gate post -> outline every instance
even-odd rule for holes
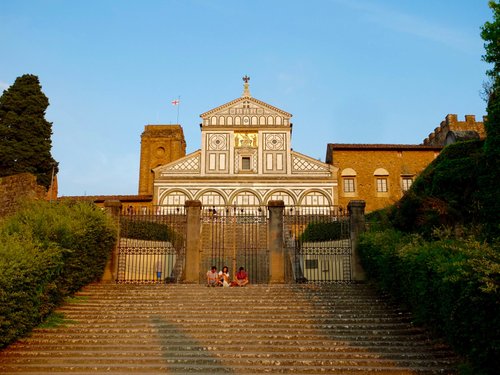
[[[269,261],[270,262],[269,269],[270,276],[268,281],[271,283],[285,283],[285,277],[284,251],[283,240],[283,227],[284,201],[280,200],[275,201],[269,201],[268,206],[269,213],[268,234],[268,239]]]
[[[187,283],[199,283],[200,279],[201,247],[201,201],[189,200],[185,202],[187,218],[186,229],[186,251],[184,279],[183,281]]]
[[[103,275],[101,281],[104,282],[115,282],[118,278],[118,253],[119,245],[118,240],[114,247],[110,258],[106,264]],[[117,225],[118,230],[118,234],[117,238],[119,241],[120,223],[120,216],[122,208],[122,203],[118,200],[106,200],[104,203],[104,207],[106,212],[113,220]]]
[[[352,279],[355,281],[364,281],[366,277],[365,273],[361,265],[360,260],[358,254],[358,247],[359,237],[365,230],[365,214],[364,212],[366,204],[364,200],[353,200],[349,202],[348,207],[350,223],[350,232],[352,251],[351,263],[352,265],[352,273],[353,271]]]

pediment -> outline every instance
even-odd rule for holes
[[[320,161],[300,153],[292,151],[291,155],[292,167],[292,174],[308,174],[325,173],[332,174],[331,165]]]
[[[252,97],[241,97],[217,107],[200,115],[203,120],[203,126],[290,126],[290,122],[291,114],[278,108]]]
[[[201,150],[198,150],[179,159],[167,164],[158,167],[153,169],[156,176],[163,176],[183,174],[200,174],[201,168]]]

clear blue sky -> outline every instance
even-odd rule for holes
[[[53,123],[53,156],[60,164],[59,195],[137,194],[141,136],[145,124],[175,123],[177,113],[170,101],[181,96],[179,123],[183,126],[189,153],[200,148],[199,114],[239,97],[242,92],[242,75],[249,75],[252,96],[293,114],[293,149],[324,161],[327,143],[390,143],[419,144],[450,113],[457,113],[460,120],[466,114],[485,115],[485,103],[480,94],[488,65],[480,60],[484,50],[479,28],[492,16],[486,0],[256,0],[248,1],[226,0],[87,0],[83,1],[55,0],[0,0],[0,88],[5,89],[24,73],[37,74],[50,103],[46,118]]]

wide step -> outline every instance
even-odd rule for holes
[[[365,285],[330,285],[318,286],[304,285],[252,286],[245,288],[208,288],[197,285],[114,285],[96,284],[87,287],[57,312],[64,316],[63,324],[53,328],[38,328],[28,337],[22,339],[0,352],[0,374],[59,374],[194,373],[215,374],[219,373],[360,374],[454,374],[457,359],[446,347],[431,339],[426,332],[412,324],[410,315],[400,310]]]

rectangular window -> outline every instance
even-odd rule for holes
[[[402,180],[402,190],[405,192],[409,190],[412,184],[413,180],[411,177],[403,177]]]
[[[355,192],[355,183],[354,178],[344,178],[343,181],[343,186],[344,192]]]
[[[249,170],[251,169],[250,158],[251,157],[242,157],[241,162],[242,160],[241,169],[244,170]]]
[[[388,192],[387,178],[377,178],[377,192]]]

